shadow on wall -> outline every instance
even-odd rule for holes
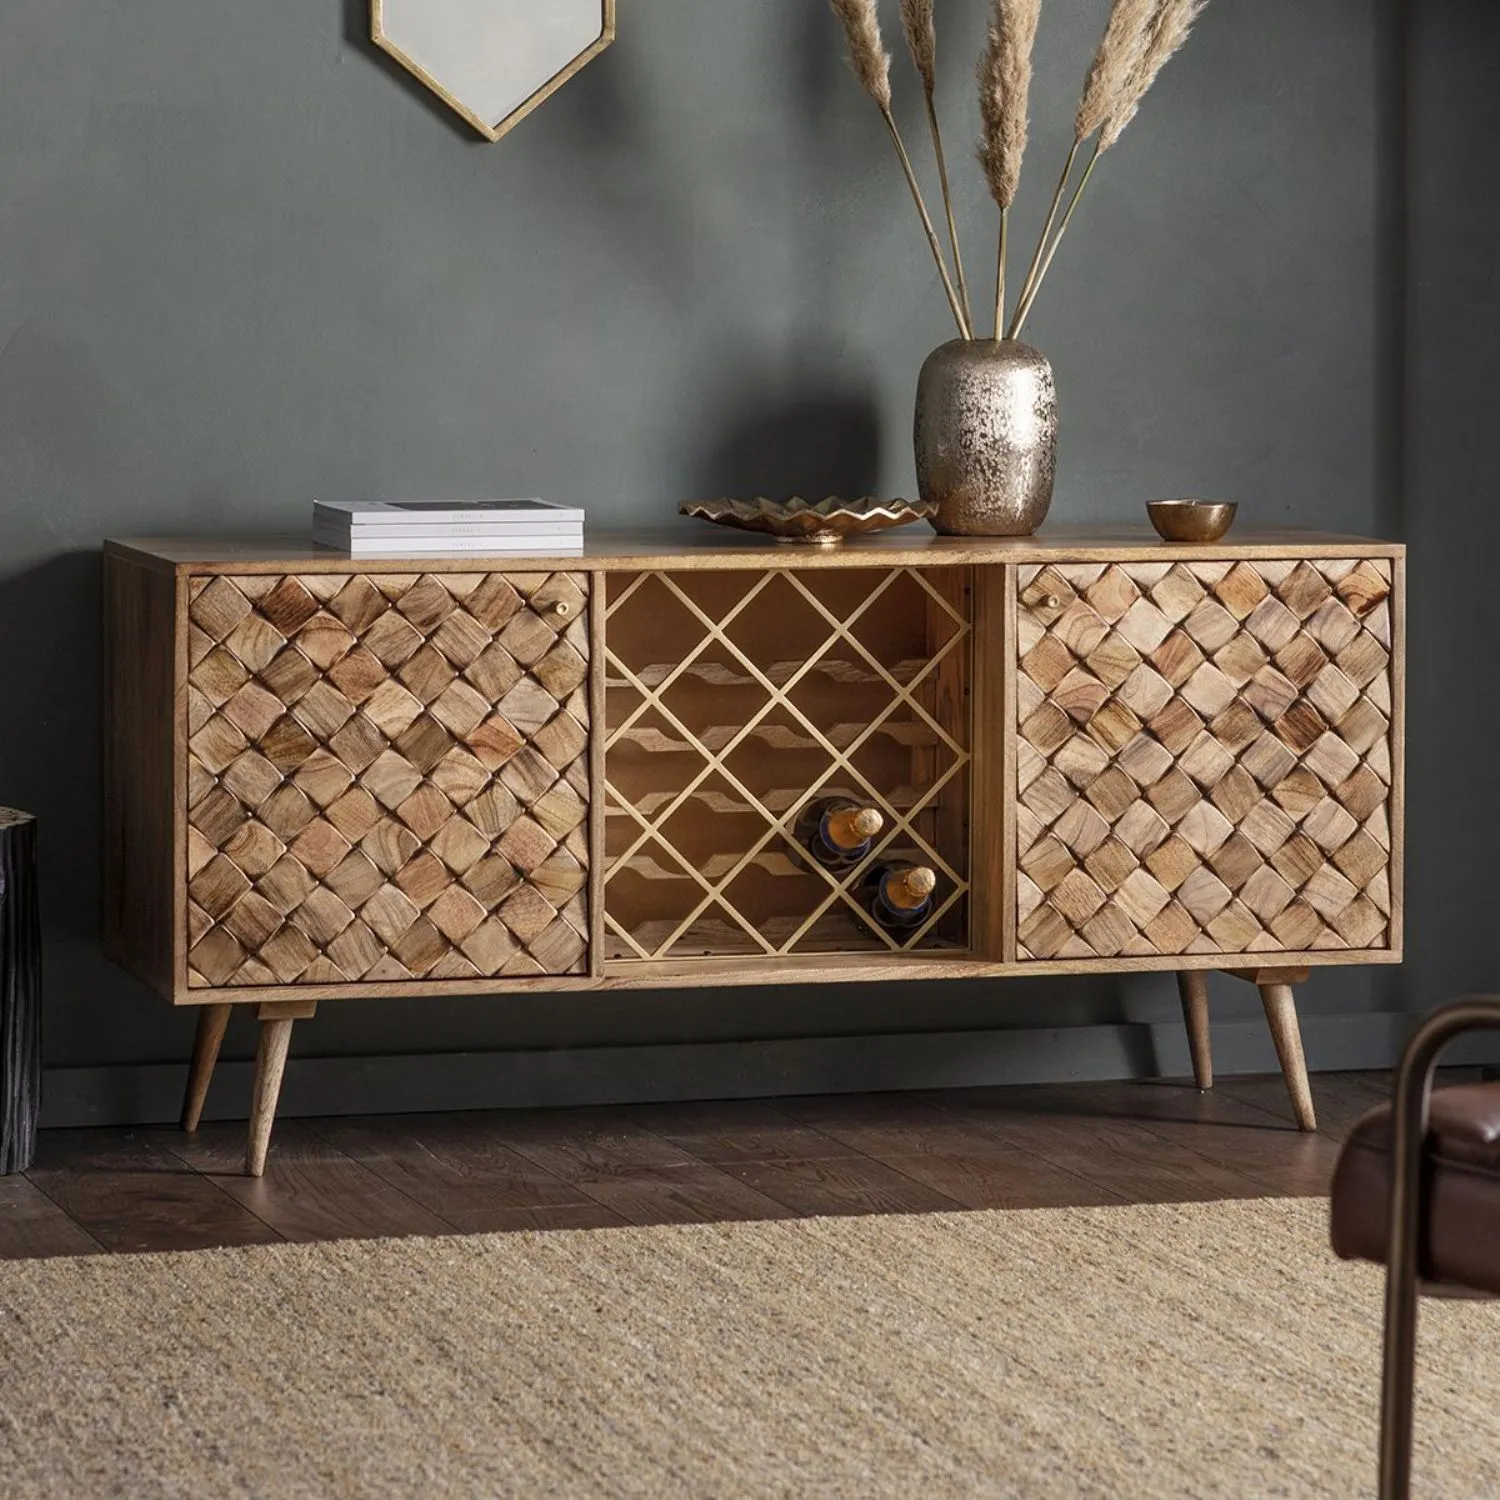
[[[829,495],[857,497],[873,493],[880,470],[881,424],[872,392],[831,393],[821,378],[785,392],[744,396],[723,417],[718,435],[709,437],[689,469],[696,494],[705,498],[717,496],[821,499]]]
[[[38,817],[48,1023],[66,1033],[76,1017],[88,1016],[87,1026],[97,1031],[100,997],[135,985],[103,957],[101,946],[101,557],[98,551],[76,549],[0,581],[0,641],[4,642],[5,743],[0,776],[0,802],[16,802]],[[111,1010],[123,1028],[131,1025],[127,1011]]]

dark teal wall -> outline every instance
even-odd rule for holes
[[[1405,525],[1411,548],[1409,762],[1412,790],[1408,892],[1410,938],[1405,980],[1410,1005],[1425,1008],[1457,993],[1500,990],[1500,952],[1495,914],[1500,833],[1500,779],[1497,775],[1496,653],[1500,640],[1495,561],[1500,549],[1500,241],[1500,95],[1494,80],[1500,53],[1500,8],[1483,0],[1435,0],[1413,6],[1409,49],[1407,246]]]
[[[910,403],[921,357],[948,334],[942,300],[876,115],[844,71],[832,17],[813,0],[620,0],[619,43],[496,147],[481,143],[370,48],[360,0],[0,0],[0,797],[41,814],[49,921],[48,1058],[59,1065],[182,1057],[189,1026],[104,962],[98,947],[98,545],[104,536],[301,526],[313,497],[537,493],[586,504],[595,523],[654,525],[684,497],[723,492],[911,490]],[[1401,301],[1392,270],[1394,0],[1217,0],[1099,177],[1028,330],[1057,366],[1063,425],[1058,518],[1130,518],[1150,495],[1193,493],[1237,497],[1248,516],[1368,532],[1396,521],[1400,416],[1391,362]],[[1108,1021],[1174,1011],[1169,980],[1112,983],[784,991],[328,1007],[305,1045],[330,1053]],[[1105,4],[1049,4],[1039,47],[1035,138],[1016,240],[1035,236]],[[972,71],[986,8],[977,0],[941,6],[944,94],[971,267],[991,262],[993,217],[970,161]],[[1383,1009],[1401,998],[1386,978],[1331,973],[1308,987],[1311,1010]],[[922,141],[909,74],[897,67],[901,109]],[[1444,852],[1420,838],[1415,882]]]

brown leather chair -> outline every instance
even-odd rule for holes
[[[1334,1177],[1331,1208],[1331,1241],[1338,1256],[1371,1260],[1387,1266],[1380,1478],[1380,1500],[1404,1500],[1409,1495],[1417,1295],[1500,1294],[1500,1083],[1457,1086],[1432,1092],[1432,1078],[1442,1048],[1457,1035],[1477,1029],[1500,1029],[1500,999],[1472,997],[1437,1010],[1420,1025],[1406,1046],[1395,1080],[1393,1104],[1376,1109],[1358,1122],[1343,1149]]]

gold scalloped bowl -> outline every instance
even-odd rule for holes
[[[831,497],[814,503],[797,496],[780,502],[759,496],[752,500],[727,499],[681,503],[679,513],[732,528],[772,535],[780,543],[820,546],[840,545],[848,536],[877,532],[931,517],[936,511],[936,504],[899,499],[883,500],[872,497],[848,500]]]

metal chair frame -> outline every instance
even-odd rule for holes
[[[1422,1292],[1421,1235],[1427,1206],[1422,1170],[1433,1078],[1441,1051],[1460,1034],[1483,1029],[1500,1029],[1500,998],[1469,996],[1436,1010],[1417,1027],[1403,1051],[1394,1086],[1392,1150],[1393,1168],[1389,1209],[1379,1494],[1382,1500],[1407,1500],[1410,1488],[1418,1297]]]

